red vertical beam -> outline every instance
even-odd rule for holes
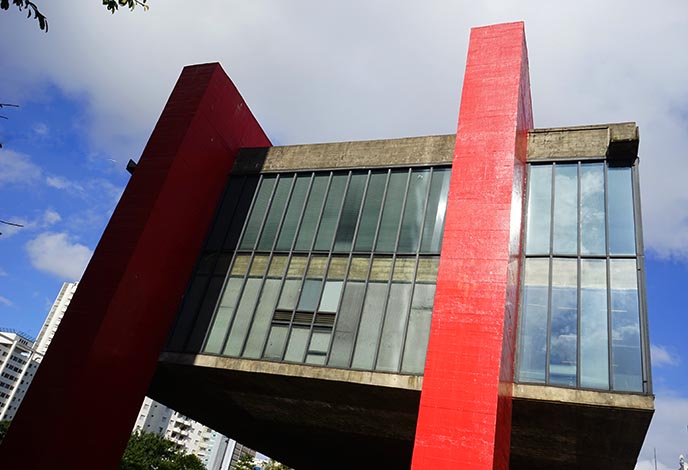
[[[519,22],[472,29],[465,74],[433,316],[415,442],[412,468],[416,470],[437,469],[508,469],[511,425],[511,394],[513,378],[519,271],[521,218],[525,172],[527,130],[533,127],[524,26]]]
[[[233,84],[218,64],[205,64],[184,69],[167,103],[134,173],[96,249],[60,327],[0,450],[0,460],[5,468],[32,468],[73,469],[117,469],[135,419],[154,372],[157,361],[237,152],[240,147],[271,146],[270,142]]]

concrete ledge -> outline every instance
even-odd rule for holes
[[[248,174],[290,171],[340,169],[380,168],[432,165],[437,164],[451,164],[455,142],[455,134],[447,135],[394,139],[299,145],[265,148],[242,149],[238,155],[232,171],[233,174]]]
[[[650,411],[654,410],[654,396],[647,396],[614,392],[582,390],[527,384],[514,384],[513,389],[513,398],[557,402],[569,405],[581,405],[600,406],[631,409],[641,411]]]
[[[386,387],[416,391],[422,390],[423,377],[419,376],[363,371],[339,369],[315,366],[246,359],[209,355],[163,352],[160,357],[159,361],[179,365],[205,367],[251,373],[273,375],[281,375],[291,377],[344,382],[381,387]]]
[[[580,160],[605,158],[620,164],[632,164],[637,157],[639,138],[639,132],[636,123],[632,122],[625,123],[535,129],[528,132],[528,160],[532,161],[539,160],[562,159]]]

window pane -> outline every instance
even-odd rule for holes
[[[223,354],[225,355],[237,357],[241,354],[241,350],[249,328],[251,320],[256,304],[262,283],[262,279],[256,278],[249,278],[243,291],[239,305],[236,311],[235,317]]]
[[[300,229],[294,249],[301,251],[310,250],[317,226],[318,219],[322,208],[329,179],[329,174],[316,174],[313,180],[312,186],[306,208],[303,215]]]
[[[232,320],[236,304],[244,281],[244,277],[231,277],[228,281],[212,326],[210,332],[205,349],[205,352],[213,354],[219,354],[228,328]]]
[[[183,304],[182,308],[178,314],[174,332],[167,346],[167,350],[178,351],[182,351],[184,347],[204,297],[209,278],[208,276],[204,276],[196,275],[188,288],[183,300]]]
[[[388,304],[384,322],[383,330],[376,368],[376,370],[392,372],[399,370],[402,344],[403,342],[405,322],[408,314],[412,288],[412,284],[401,284],[393,283],[391,286]]]
[[[302,281],[290,279],[285,281],[282,290],[277,308],[281,310],[293,310],[296,306],[300,288]]]
[[[343,281],[326,281],[318,311],[329,312],[336,312],[343,284]]]
[[[303,209],[303,205],[307,194],[312,175],[298,174],[295,185],[288,205],[287,210],[276,246],[276,250],[287,250],[291,249],[295,234],[298,226],[299,218]]]
[[[607,302],[606,260],[581,260],[581,319],[580,360],[581,386],[586,388],[609,389],[609,378]]]
[[[264,217],[266,213],[276,179],[276,176],[268,175],[263,178],[257,193],[252,211],[245,229],[243,237],[240,245],[240,249],[248,250],[253,248],[256,242],[261,226]]]
[[[545,254],[550,252],[551,195],[552,171],[552,165],[532,165],[529,170],[528,183],[527,222],[526,249],[526,254]]]
[[[263,357],[272,360],[281,360],[284,349],[289,328],[288,326],[280,325],[272,325]]]
[[[408,179],[408,172],[396,170],[391,173],[383,210],[382,218],[375,250],[382,251],[391,252],[395,250],[396,239],[400,221],[402,205],[404,200],[404,195]]]
[[[203,301],[200,309],[193,322],[193,329],[186,346],[185,350],[191,352],[198,352],[200,351],[211,320],[216,307],[216,304],[222,290],[225,281],[224,276],[213,276],[203,297]]]
[[[549,259],[526,259],[525,264],[525,271],[519,339],[520,343],[519,358],[519,379],[524,382],[545,383],[547,340],[548,296],[549,276]]]
[[[246,176],[242,191],[238,202],[233,213],[230,226],[226,237],[223,244],[223,249],[229,251],[234,251],[236,248],[245,222],[246,222],[253,198],[259,183],[259,177],[255,175],[253,176]]]
[[[632,184],[631,173],[631,168],[608,168],[609,237],[610,254],[635,254],[635,239]]]
[[[262,233],[257,248],[259,250],[271,250],[276,238],[278,227],[287,202],[293,181],[293,177],[289,175],[280,176],[274,195],[273,195],[268,215],[265,221]]]
[[[414,290],[404,351],[401,372],[409,374],[423,374],[430,330],[435,291],[435,284],[417,284]]]
[[[354,233],[359,214],[364,190],[367,177],[366,173],[356,173],[352,174],[344,204],[335,241],[334,251],[341,252],[346,252],[351,251]]]
[[[387,171],[383,172],[372,172],[370,178],[365,200],[363,206],[360,225],[355,245],[355,251],[372,251],[375,233],[377,226],[380,208],[382,203],[387,175]]]
[[[263,346],[268,332],[275,308],[281,282],[281,279],[267,279],[261,295],[254,319],[251,326],[243,356],[251,358],[260,358]]]
[[[640,331],[636,264],[636,260],[610,260],[612,324],[612,350],[613,378],[614,390],[620,391],[643,392],[642,364],[640,344]]]
[[[577,188],[577,164],[560,164],[555,166],[555,186],[554,215],[553,252],[556,254],[577,254],[578,219],[577,202],[578,189]]]
[[[235,208],[240,198],[243,186],[243,182],[244,178],[240,177],[230,177],[220,206],[217,212],[213,226],[205,246],[205,250],[220,250],[228,231],[234,215]]]
[[[421,245],[421,252],[426,253],[439,253],[441,248],[443,231],[449,187],[451,173],[451,169],[438,169],[433,171],[428,204],[423,231],[423,237]]]
[[[417,252],[420,241],[424,208],[430,176],[430,171],[426,169],[413,170],[409,185],[397,251],[400,252]]]
[[[323,281],[321,280],[315,280],[309,279],[304,282],[298,306],[298,311],[305,311],[314,312],[317,306]]]
[[[329,365],[335,367],[348,367],[351,359],[351,354],[353,350],[353,343],[361,313],[361,309],[365,292],[365,284],[362,282],[354,282],[348,281],[344,292],[340,309],[338,315],[331,353],[329,361]]]
[[[551,319],[550,354],[550,383],[576,387],[577,347],[577,293],[578,289],[577,280],[577,260],[554,259],[552,263],[552,296]]]
[[[581,250],[582,255],[597,254],[606,254],[604,187],[604,167],[602,163],[598,164],[582,164],[581,169]]]
[[[306,348],[309,337],[309,328],[293,327],[291,333],[284,359],[285,361],[302,363],[306,352]]]
[[[387,283],[369,283],[364,303],[363,313],[361,319],[352,365],[353,368],[360,369],[372,370],[374,365],[374,361],[381,324],[384,305],[387,295]]]
[[[314,249],[317,250],[330,250],[332,246],[334,234],[336,229],[343,196],[346,188],[347,178],[347,174],[334,174],[322,215]]]
[[[325,365],[327,352],[332,334],[329,330],[316,330],[313,331],[307,353],[305,362],[308,364]]]

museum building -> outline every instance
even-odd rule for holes
[[[472,29],[457,134],[435,136],[273,147],[218,63],[185,68],[71,304],[75,317],[95,310],[87,328],[70,318],[61,328],[35,380],[46,388],[67,370],[123,408],[119,421],[134,420],[128,402],[144,394],[299,470],[327,468],[393,468],[560,469],[632,468],[653,413],[638,174],[638,128],[633,122],[535,130],[533,126],[524,31],[522,22]],[[87,329],[93,339],[82,347],[94,360],[65,365],[72,352],[58,346]],[[40,409],[40,391],[28,395],[18,417],[23,420]]]

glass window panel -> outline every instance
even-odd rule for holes
[[[267,359],[276,360],[281,360],[286,342],[287,335],[290,327],[282,325],[271,325],[270,332],[263,357]]]
[[[377,281],[386,281],[390,279],[392,264],[392,258],[385,256],[377,256],[373,258],[373,260],[370,275],[370,280]]]
[[[281,281],[280,279],[267,279],[264,286],[249,333],[243,356],[251,358],[260,358],[263,346],[266,339],[275,308],[275,306],[279,292]]]
[[[232,214],[230,226],[223,243],[223,249],[232,252],[236,249],[244,224],[247,220],[255,192],[259,182],[259,175],[244,176],[244,184],[237,204]]]
[[[553,259],[552,264],[551,329],[550,340],[550,356],[549,381],[553,384],[575,387],[577,383],[577,330],[578,308],[577,294],[578,290],[577,275],[577,261],[568,259]]]
[[[585,255],[606,253],[605,206],[604,199],[604,165],[601,163],[581,164],[581,180],[580,184],[581,190],[581,254]]]
[[[182,351],[186,342],[196,316],[204,296],[209,279],[209,276],[202,276],[196,275],[185,294],[182,308],[178,315],[174,332],[168,343],[167,348],[173,351]]]
[[[292,329],[284,359],[285,361],[302,363],[306,352],[306,348],[309,337],[309,328],[293,327]]]
[[[318,310],[324,312],[337,312],[337,307],[339,303],[339,300],[342,289],[343,283],[342,281],[327,281],[323,290],[322,296]]]
[[[357,223],[366,182],[367,178],[367,174],[363,173],[353,173],[351,177],[337,231],[335,240],[334,251],[341,252],[347,252],[351,250],[356,224]]]
[[[208,287],[203,296],[203,301],[200,309],[193,322],[193,329],[186,346],[185,350],[191,352],[200,352],[202,348],[203,342],[216,307],[216,304],[225,282],[224,276],[213,276],[210,280]]]
[[[280,177],[273,195],[268,215],[264,223],[263,228],[257,248],[259,250],[271,250],[274,243],[275,243],[280,223],[294,179],[292,175],[285,175]]]
[[[351,280],[363,280],[367,279],[370,260],[369,256],[353,256],[351,260],[351,265],[350,265],[348,278]]]
[[[365,293],[365,284],[362,282],[353,282],[349,281],[346,285],[337,319],[332,348],[329,361],[329,365],[335,367],[349,367],[354,340],[355,335],[361,313],[361,309]]]
[[[214,274],[219,275],[224,275],[228,272],[232,257],[232,254],[228,253],[220,253],[218,257],[217,262],[214,268]]]
[[[639,306],[637,284],[637,269],[635,260],[610,260],[612,343],[612,352],[613,382],[614,390],[620,391],[643,392],[642,362],[640,336]]]
[[[412,288],[412,284],[401,284],[393,283],[391,286],[388,304],[386,312],[376,368],[376,370],[392,372],[398,370],[400,365],[401,350],[403,342],[405,325],[411,298]]]
[[[205,348],[205,352],[213,354],[219,354],[221,350],[228,327],[232,320],[236,304],[244,281],[243,277],[230,277],[228,281],[212,326],[208,338]]]
[[[423,256],[419,258],[417,273],[416,276],[416,282],[428,282],[435,283],[437,279],[437,275],[439,266],[439,257],[429,257]]]
[[[379,213],[382,202],[388,172],[384,172],[372,172],[370,178],[366,195],[362,211],[360,225],[355,245],[355,251],[372,251],[374,239],[378,221]]]
[[[391,252],[395,250],[403,202],[409,174],[407,171],[393,170],[389,179],[389,183],[385,200],[381,222],[377,241],[375,251],[382,251]]]
[[[431,324],[435,290],[435,284],[417,284],[414,290],[404,351],[401,372],[409,374],[422,374],[424,370],[426,355]]]
[[[325,365],[327,352],[332,334],[330,330],[321,330],[315,329],[312,333],[310,344],[307,353],[305,362],[308,364]]]
[[[202,252],[198,262],[197,274],[211,274],[216,263],[218,256],[218,252]]]
[[[321,210],[323,205],[329,179],[329,175],[321,173],[314,176],[312,186],[306,207],[303,216],[296,243],[294,249],[300,251],[310,250],[314,237]]]
[[[387,283],[380,283],[372,282],[369,283],[366,295],[353,358],[352,367],[356,369],[373,370],[374,362],[382,320],[382,315],[387,294]]]
[[[346,187],[348,175],[340,173],[333,175],[325,205],[322,215],[314,248],[316,250],[330,250],[332,246],[334,236],[338,221],[342,201]]]
[[[230,356],[238,357],[241,353],[244,341],[245,341],[261,287],[262,283],[262,279],[254,278],[249,278],[246,282],[235,316],[223,354]]]
[[[205,245],[205,250],[220,250],[228,231],[234,215],[234,210],[239,200],[243,186],[243,177],[230,177],[220,206],[216,214],[212,229]]]
[[[298,174],[296,180],[283,222],[277,243],[275,249],[285,251],[290,250],[298,227],[299,218],[302,212],[311,179],[311,174]]]
[[[297,301],[299,294],[300,288],[302,281],[300,280],[286,280],[283,285],[281,294],[279,299],[278,308],[280,310],[287,310],[292,311],[296,306]]]
[[[635,254],[635,238],[632,181],[632,168],[608,168],[609,240],[610,254]]]
[[[555,168],[554,222],[553,233],[553,253],[558,254],[577,254],[578,221],[578,180],[577,176],[578,164],[557,164]]]
[[[448,168],[433,170],[432,179],[428,203],[423,230],[423,234],[421,246],[421,252],[426,253],[439,253],[441,248],[447,201],[451,172]]]
[[[609,376],[607,304],[606,260],[581,260],[581,287],[580,300],[581,304],[580,359],[580,385],[585,388],[609,389]]]
[[[430,177],[430,171],[427,169],[417,169],[412,171],[406,200],[397,250],[399,252],[417,252],[420,242],[425,203]]]
[[[309,279],[304,282],[298,306],[298,311],[305,311],[314,312],[318,304],[321,289],[323,281],[321,280],[313,280]]]
[[[395,281],[405,281],[409,282],[413,281],[414,277],[414,273],[416,261],[415,257],[397,257],[394,264],[393,277],[391,278]]]
[[[528,179],[527,226],[526,243],[526,254],[544,254],[550,252],[551,195],[552,173],[552,165],[532,165],[529,170]]]
[[[249,250],[254,248],[261,226],[262,222],[266,213],[276,180],[276,176],[272,175],[266,175],[263,178],[257,193],[251,214],[247,223],[240,245],[240,249]]]
[[[549,270],[549,259],[526,259],[525,264],[525,271],[520,326],[519,370],[518,374],[520,381],[525,382],[545,383],[546,375],[547,329],[548,305]]]

